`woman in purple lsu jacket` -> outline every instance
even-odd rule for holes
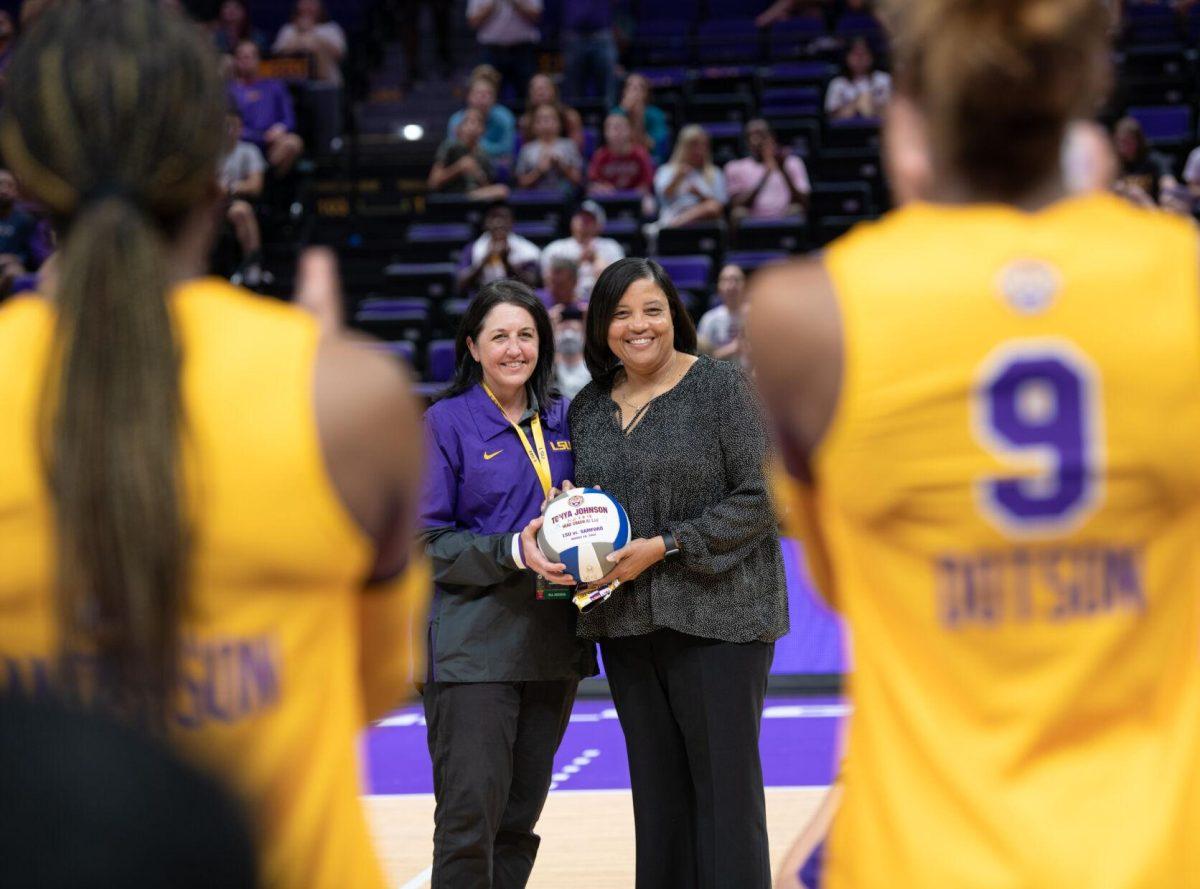
[[[540,839],[532,832],[550,787],[553,756],[564,733],[580,677],[596,672],[593,644],[575,638],[576,610],[570,600],[538,601],[536,575],[567,584],[562,565],[546,562],[533,541],[545,497],[573,473],[574,464],[566,419],[566,402],[552,389],[554,359],[551,321],[542,303],[526,285],[504,279],[483,287],[461,321],[456,343],[457,371],[449,390],[427,411],[428,469],[423,488],[421,534],[433,566],[435,589],[430,615],[428,676],[423,692],[436,799],[432,889],[507,889],[526,885]]]

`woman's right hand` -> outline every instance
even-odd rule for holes
[[[537,543],[537,533],[542,526],[544,519],[540,516],[528,523],[520,533],[520,542],[522,557],[528,568],[551,583],[568,586],[575,586],[575,579],[565,573],[565,564],[549,562],[541,551]]]

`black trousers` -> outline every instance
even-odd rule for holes
[[[602,640],[600,646],[616,709],[625,735],[632,784],[635,825],[637,889],[770,889],[771,880],[763,782],[758,742],[768,674],[775,644],[758,642],[740,644],[704,639],[664,629],[642,636]]]
[[[553,771],[553,758],[567,726],[578,680],[499,683],[428,683],[423,692],[436,799],[432,889],[519,889],[527,884],[540,840],[533,830],[546,800]]]

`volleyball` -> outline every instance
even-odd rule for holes
[[[606,557],[611,553],[624,547],[630,540],[629,521],[624,508],[609,494],[597,488],[566,490],[550,501],[544,514],[544,523],[538,535],[539,547],[546,558],[553,562],[560,562],[566,566],[565,572],[581,583],[592,583],[602,578],[615,567]]]

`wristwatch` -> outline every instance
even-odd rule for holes
[[[665,550],[664,559],[668,559],[678,555],[680,550],[673,534],[669,531],[665,531],[660,535],[664,541]]]

